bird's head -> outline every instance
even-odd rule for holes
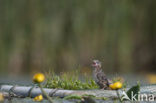
[[[101,62],[98,60],[93,60],[92,65],[93,68],[101,68]]]

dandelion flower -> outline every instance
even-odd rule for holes
[[[37,96],[32,100],[39,102],[43,100],[43,96],[41,94]]]
[[[4,101],[4,97],[2,93],[0,93],[0,102]]]
[[[109,86],[112,90],[116,90],[122,88],[122,83],[120,82],[116,82],[114,83],[109,85]]]
[[[38,73],[33,76],[33,81],[36,83],[40,83],[44,81],[45,79],[45,78],[44,74],[40,73]]]

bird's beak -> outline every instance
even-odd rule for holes
[[[95,61],[94,63],[93,61],[92,66],[95,67],[96,65]]]

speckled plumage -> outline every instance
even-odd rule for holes
[[[94,69],[93,75],[94,75],[95,82],[99,85],[100,89],[105,89],[105,90],[109,89],[109,81],[104,73],[101,68],[101,62],[97,61],[99,60],[94,60],[93,63],[93,65],[92,65]]]

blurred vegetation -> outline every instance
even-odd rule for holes
[[[83,72],[87,72],[91,69],[85,69],[90,67],[89,66],[92,59],[98,59],[102,61],[103,65],[104,71],[109,72],[123,72],[148,71],[155,72],[156,70],[156,10],[156,0],[84,0],[45,0],[47,1],[39,0],[22,0],[18,1],[6,0],[1,0],[0,3],[0,67],[0,73],[7,73],[16,75],[18,74],[36,72],[34,71],[53,69],[57,72],[62,72],[67,71],[74,70],[81,67]]]

